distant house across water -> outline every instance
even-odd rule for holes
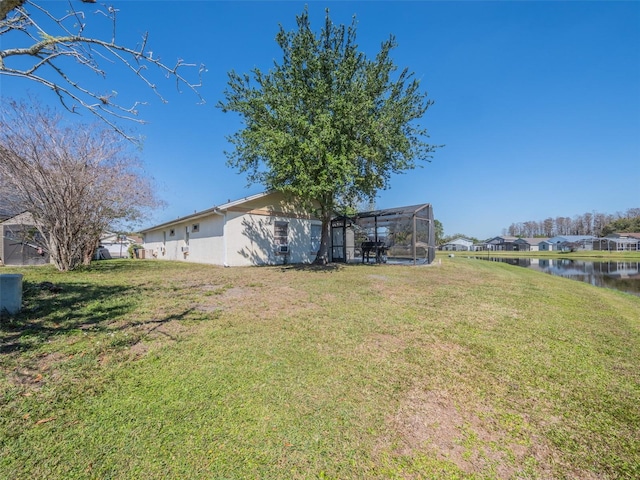
[[[465,238],[460,237],[455,239],[440,246],[440,250],[447,251],[470,251],[475,250],[474,243],[473,241]]]
[[[602,238],[594,239],[593,244],[593,250],[614,251],[640,251],[640,233],[614,233]]]
[[[589,235],[566,235],[562,236],[554,236],[539,243],[539,251],[562,251],[585,250],[593,250],[593,241],[596,237]]]
[[[498,236],[490,239],[480,244],[482,250],[497,251],[514,251],[514,242],[519,238],[512,236]]]
[[[513,242],[514,250],[523,251],[540,251],[540,243],[549,239],[546,238],[519,238]]]

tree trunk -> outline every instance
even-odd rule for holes
[[[94,255],[95,249],[96,248],[90,248],[86,247],[83,253],[83,259],[82,263],[85,267],[90,265]]]
[[[330,257],[329,253],[331,236],[330,226],[331,222],[331,213],[323,208],[322,211],[322,224],[321,239],[320,248],[317,254],[316,258],[313,263],[317,265],[325,265],[330,262]]]
[[[56,267],[61,271],[69,271],[73,270],[82,263],[82,249],[73,240],[73,236],[68,233],[65,229],[59,227],[48,234],[48,247],[51,258]]]
[[[88,237],[89,238],[82,247],[82,256],[83,254],[82,264],[86,266],[90,265],[99,244],[100,236],[98,235],[93,235]]]
[[[325,265],[331,261],[332,261],[332,255],[330,250],[332,246],[331,244],[332,240],[331,223],[332,218],[335,213],[334,193],[326,193],[317,200],[320,206],[320,218],[322,222],[321,233],[321,239],[320,248],[313,263],[317,265]]]

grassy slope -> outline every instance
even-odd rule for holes
[[[38,478],[632,478],[640,475],[640,298],[493,262],[481,262],[457,257],[432,267],[354,266],[333,269],[273,268],[228,269],[163,262],[107,261],[84,271],[60,274],[48,268],[25,268],[25,310],[19,317],[2,323],[0,335],[0,478]],[[58,293],[37,288],[45,279],[63,288]]]

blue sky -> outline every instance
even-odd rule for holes
[[[149,101],[140,114],[149,124],[131,127],[146,139],[139,153],[168,207],[153,213],[143,228],[264,190],[259,184],[248,188],[245,177],[226,166],[225,149],[230,148],[225,137],[243,126],[236,115],[222,113],[215,105],[222,97],[230,69],[243,73],[256,66],[266,71],[282,55],[274,39],[280,23],[288,30],[295,27],[295,17],[308,3],[312,24],[320,28],[327,7],[334,23],[349,24],[353,15],[357,16],[359,48],[372,58],[379,51],[380,43],[393,34],[399,45],[392,55],[397,65],[413,71],[434,103],[420,123],[429,130],[431,143],[446,145],[437,150],[431,162],[392,179],[390,189],[380,192],[375,206],[382,208],[430,202],[447,235],[459,232],[482,239],[498,235],[513,222],[594,212],[613,213],[640,206],[640,2],[507,2],[368,1],[364,2],[181,1],[139,1],[113,2],[119,11],[118,34],[122,43],[136,43],[145,31],[150,32],[149,47],[169,64],[179,58],[208,67],[201,92],[208,103],[200,106],[191,92],[177,93],[173,81],[157,79],[159,89],[170,103],[163,104],[129,73],[113,67],[106,80],[84,73],[82,79],[106,91],[117,90],[119,100],[138,99]],[[0,76],[0,94],[9,97],[21,97],[28,89],[46,103],[57,106],[55,95],[34,85]],[[87,14],[96,7],[77,3]],[[65,1],[46,4],[64,7]],[[93,122],[88,114],[79,120]]]

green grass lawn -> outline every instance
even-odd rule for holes
[[[0,323],[0,478],[133,478],[297,479],[568,478],[593,479],[640,478],[640,298],[503,264],[466,259],[456,255],[428,267],[377,266],[225,268],[158,261],[106,261],[64,275],[49,268],[3,268],[0,273],[24,272],[24,312]]]

